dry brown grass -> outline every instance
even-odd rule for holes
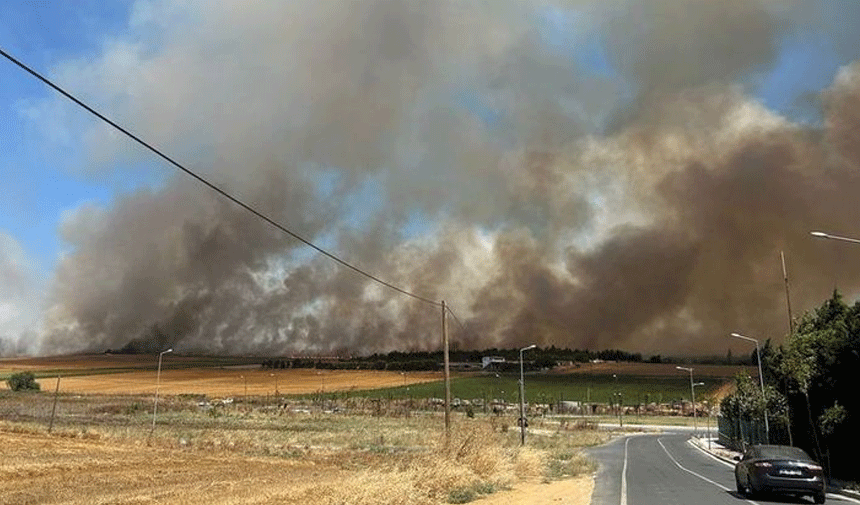
[[[519,448],[517,434],[497,430],[485,419],[462,419],[454,424],[450,440],[445,441],[439,417],[377,418],[362,416],[325,417],[321,416],[252,416],[196,427],[186,413],[164,425],[160,423],[153,439],[147,439],[145,426],[92,426],[78,430],[67,426],[47,435],[44,425],[29,423],[0,423],[0,442],[5,456],[0,462],[0,504],[35,503],[91,504],[96,503],[195,503],[220,504],[258,503],[301,504],[426,504],[459,503],[514,486],[519,482],[547,478],[547,463],[554,458],[553,451],[545,448],[558,444],[560,439]],[[569,432],[565,447],[579,447],[578,433]]]
[[[0,392],[0,505],[26,503],[100,504],[139,503],[230,505],[243,503],[278,504],[422,504],[462,503],[527,482],[542,482],[592,471],[578,449],[601,440],[594,430],[542,429],[552,436],[530,435],[529,446],[521,449],[512,417],[471,418],[456,412],[450,439],[445,438],[440,412],[415,412],[395,406],[381,409],[373,401],[341,394],[337,413],[312,400],[281,406],[270,397],[276,386],[281,395],[387,387],[440,379],[437,374],[356,371],[268,370],[229,367],[170,369],[162,371],[158,423],[150,438],[154,369],[141,370],[140,357],[110,356],[85,359],[79,357],[31,360],[0,360],[0,370],[69,370],[90,375],[63,375],[54,432],[47,434],[53,394]],[[198,400],[235,397],[233,404],[199,407]],[[43,391],[53,392],[55,379],[40,379]],[[99,375],[99,368],[122,372]]]

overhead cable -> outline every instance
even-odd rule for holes
[[[43,83],[106,123],[191,177],[248,212],[261,219],[273,227],[301,242],[339,264],[371,280],[402,294],[435,306],[441,306],[441,303],[408,291],[384,280],[340,258],[285,227],[281,224],[219,187],[202,176],[187,168],[128,130],[94,109],[27,65],[0,48],[1,55]]]

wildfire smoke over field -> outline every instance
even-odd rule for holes
[[[851,293],[860,288],[860,261],[843,261],[838,247],[808,237],[814,228],[849,234],[857,225],[855,201],[860,185],[860,63],[844,64],[807,106],[809,121],[783,114],[752,94],[754,80],[780,65],[784,41],[802,26],[813,34],[827,24],[823,14],[778,2],[689,0],[593,2],[412,2],[374,0],[358,2],[138,2],[124,34],[106,43],[98,55],[66,62],[53,75],[156,145],[299,234],[393,284],[432,300],[447,300],[466,329],[451,327],[460,348],[512,347],[533,343],[574,348],[617,348],[657,353],[725,353],[730,330],[781,340],[787,328],[779,253],[787,253],[796,312],[813,307],[835,287]],[[86,204],[67,215],[60,232],[70,248],[54,272],[38,353],[132,347],[148,351],[165,346],[208,353],[360,352],[439,348],[439,310],[376,284],[324,258],[178,174],[153,187],[119,194],[109,205]],[[140,163],[141,152],[99,123],[80,127],[88,144],[88,174],[98,178]],[[846,61],[859,57],[848,26],[833,30],[833,45]],[[70,106],[56,99],[38,107],[72,117]]]

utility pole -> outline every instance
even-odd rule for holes
[[[157,376],[153,414],[152,424],[151,429],[149,436],[151,438],[154,432],[156,422],[158,402],[159,393],[160,377],[161,370],[162,360],[164,354],[173,352],[173,348],[171,348],[166,350],[159,353]]]
[[[61,377],[58,374],[55,392],[53,400],[53,403],[51,415],[48,432],[51,433],[53,428],[56,410],[60,381]]]
[[[519,350],[520,366],[520,379],[519,383],[520,397],[520,416],[519,421],[521,429],[521,445],[524,445],[525,441],[526,426],[525,405],[524,380],[523,351],[533,349],[537,346],[534,344]]]
[[[789,279],[787,273],[784,253],[782,251],[780,252],[784,281],[787,307],[789,328],[789,335],[793,334],[793,320],[790,299]]]
[[[793,330],[794,326],[791,307],[790,298],[789,280],[787,272],[784,253],[780,251],[785,288],[788,317],[789,331],[789,339],[793,334]],[[793,446],[793,438],[791,426],[790,402],[787,402],[787,406],[789,410],[789,414],[785,416],[789,440],[789,445]]]
[[[443,299],[441,303],[442,316],[441,325],[441,329],[443,345],[444,369],[445,395],[445,404],[444,421],[445,425],[446,445],[450,438],[450,405],[451,401],[450,380],[449,340],[447,329],[447,324],[446,303]]]

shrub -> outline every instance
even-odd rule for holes
[[[24,391],[33,390],[37,391],[40,390],[40,385],[35,379],[35,375],[31,372],[20,372],[11,375],[7,380],[7,384],[10,390],[15,391]]]

